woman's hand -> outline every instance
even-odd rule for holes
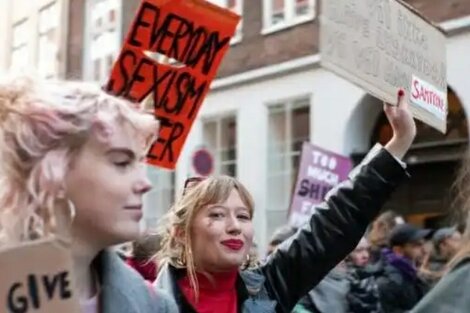
[[[398,101],[397,105],[384,104],[384,111],[393,130],[393,137],[387,144],[385,147],[388,151],[398,159],[402,159],[410,147],[416,135],[416,125],[409,108],[409,105],[406,99],[404,90],[400,89],[398,93]]]

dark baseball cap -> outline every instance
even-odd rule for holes
[[[432,238],[435,245],[439,245],[441,242],[447,238],[451,237],[457,230],[455,227],[450,227],[446,228],[442,228],[436,231],[433,236]]]
[[[421,240],[425,240],[430,239],[433,233],[432,230],[426,229],[422,229],[414,226],[410,224],[400,224],[395,227],[392,231],[389,238],[389,242],[391,247],[396,246],[401,246],[405,244],[415,242]]]

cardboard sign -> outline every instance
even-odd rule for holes
[[[158,139],[151,148],[148,157],[148,163],[170,169],[174,169],[185,141],[211,83],[234,34],[240,17],[232,12],[202,0],[143,0],[130,29],[119,57],[113,68],[111,76],[106,88],[109,93],[140,103],[151,95],[154,105],[154,114],[161,121]]]
[[[352,161],[348,158],[320,148],[309,143],[305,142],[302,148],[301,164],[300,165],[294,194],[291,205],[289,223],[294,226],[298,227],[305,223],[315,211],[316,205],[324,201],[325,196],[334,186],[347,179],[349,173],[352,168]]]
[[[444,133],[446,129],[447,103],[446,43],[445,35],[406,3],[395,0],[329,0],[323,2],[321,21],[320,40],[321,62],[323,66],[362,88],[374,96],[388,103],[395,104],[397,100],[397,93],[399,88],[404,88],[410,98],[411,110],[415,117]],[[418,103],[412,101],[411,96],[415,81],[413,77],[418,78],[420,82],[426,82],[429,89],[444,99],[443,106],[440,114],[436,115],[434,104],[426,101]]]
[[[433,85],[418,78],[413,75],[412,80],[410,97],[411,103],[424,109],[435,115],[439,120],[445,120],[447,115],[447,107],[446,103],[447,95],[434,87]]]
[[[30,312],[39,313],[81,313],[79,303],[73,291],[74,282],[72,275],[72,259],[69,249],[56,239],[37,241],[6,249],[0,250],[0,302],[1,312],[12,313],[26,313]]]

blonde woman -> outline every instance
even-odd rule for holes
[[[0,209],[0,238],[2,246],[11,245],[56,233],[62,236],[71,236],[75,275],[77,279],[75,289],[84,313],[119,313],[170,312],[171,301],[162,294],[151,292],[142,279],[122,262],[108,247],[139,238],[139,221],[142,215],[142,196],[152,187],[145,175],[142,162],[148,146],[157,130],[157,122],[150,116],[135,109],[132,104],[108,95],[93,86],[82,83],[60,82],[41,82],[26,78],[17,78],[0,83]]]
[[[169,212],[164,224],[162,249],[159,258],[162,265],[155,286],[163,289],[173,297],[179,306],[179,312],[195,312],[199,313],[214,312],[234,313],[239,312],[291,312],[297,302],[319,283],[323,277],[353,250],[363,235],[367,226],[378,214],[381,207],[392,192],[407,175],[400,161],[412,142],[416,131],[415,125],[401,91],[398,106],[386,106],[385,111],[394,131],[394,137],[355,177],[335,189],[311,217],[308,223],[274,252],[263,265],[246,270],[239,269],[245,263],[253,241],[254,227],[252,220],[254,212],[253,200],[247,189],[233,177],[217,177],[188,182],[191,186]]]

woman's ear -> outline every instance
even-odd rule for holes
[[[171,231],[171,237],[173,238],[176,243],[183,244],[184,246],[185,242],[185,232],[183,228],[179,226],[174,226]]]

